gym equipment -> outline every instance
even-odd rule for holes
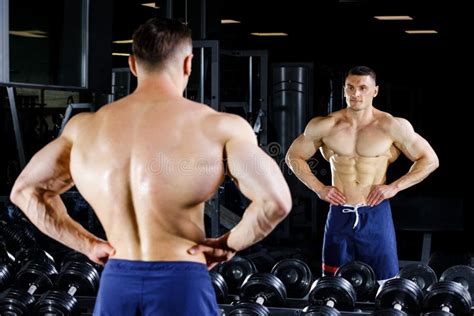
[[[52,280],[58,273],[55,267],[52,263],[48,262],[43,262],[41,258],[39,260],[35,260],[29,261],[23,266],[17,274],[15,278],[14,287],[20,290],[24,290],[31,294],[40,294],[51,288],[53,284]]]
[[[276,306],[281,306],[285,301],[287,297],[286,289],[282,281],[272,274],[268,273],[256,273],[247,277],[241,287],[240,294],[243,301],[250,302],[255,302],[261,305]]]
[[[60,290],[49,291],[42,296],[35,307],[35,314],[74,315],[78,313],[78,302],[74,295],[94,295],[98,287],[100,278],[98,271],[96,270],[94,266],[86,262],[82,262],[70,261],[64,265],[63,269],[58,275],[55,283],[55,287]]]
[[[243,303],[239,303],[232,308],[229,315],[270,315],[270,312],[266,306],[280,306],[285,302],[287,295],[285,287],[281,280],[272,274],[268,273],[257,273],[246,277],[241,287],[240,294]]]
[[[22,315],[31,315],[31,310],[35,302],[34,296],[30,294],[23,291],[11,288],[11,289],[4,291],[0,296],[0,315],[7,315],[11,316]]]
[[[375,303],[376,311],[373,315],[398,315],[415,314],[420,313],[423,297],[423,293],[422,291],[415,282],[407,279],[400,278],[396,279],[391,279],[387,281],[380,287],[376,296]]]
[[[352,311],[355,307],[356,293],[351,283],[344,278],[332,276],[325,276],[315,281],[312,285],[309,296],[309,302],[310,306],[325,307],[319,310],[319,314],[324,311],[330,315],[337,315],[336,310]],[[310,307],[313,311],[315,308]]]
[[[423,315],[433,315],[443,313],[442,315],[468,315],[472,306],[471,297],[467,289],[462,285],[454,281],[441,281],[435,284],[434,284],[428,288],[428,291],[423,300],[423,310],[430,312]]]
[[[40,294],[51,288],[53,284],[51,280],[57,273],[56,267],[48,262],[44,262],[40,260],[36,261],[30,261],[25,264],[16,275],[16,279],[14,284],[14,288],[5,291],[0,299],[0,315],[29,315],[36,300],[35,299],[34,294]]]
[[[209,272],[214,289],[218,303],[223,304],[227,303],[228,289],[227,283],[226,282],[222,275],[215,271],[211,271]]]
[[[470,293],[471,299],[474,295],[474,268],[464,265],[456,265],[445,270],[440,277],[440,281],[454,281],[459,283]]]
[[[309,316],[339,316],[343,315],[336,309],[328,306],[318,306],[312,305],[314,306],[309,306],[304,309],[303,308],[302,315]]]
[[[428,288],[428,287],[437,282],[437,278],[436,274],[432,268],[425,264],[419,263],[414,263],[406,266],[401,270],[399,272],[396,277],[401,278],[408,279],[414,281],[425,294]]]
[[[21,269],[25,264],[31,261],[38,262],[43,262],[48,263],[55,266],[55,261],[53,257],[47,252],[39,248],[35,247],[33,248],[29,248],[23,249],[19,251],[15,254],[15,265],[17,269]]]
[[[238,256],[234,256],[232,259],[226,262],[222,263],[217,266],[217,272],[221,274],[225,279],[229,289],[229,293],[236,294],[238,293],[240,288],[246,277],[257,272],[257,270],[253,262],[247,258],[242,257]]]
[[[32,231],[21,225],[16,223],[8,223],[4,221],[0,221],[0,236],[2,236],[7,246],[12,252],[16,252],[22,249],[31,247],[32,245],[36,245],[36,239]]]
[[[312,274],[310,269],[308,265],[304,262],[298,259],[283,259],[276,263],[274,267],[272,268],[271,273],[280,279],[286,288],[288,297],[297,298],[301,298],[307,295],[309,291],[311,285],[312,279]]]
[[[238,316],[236,315],[243,316],[270,316],[270,310],[266,307],[262,305],[255,303],[239,303],[233,307],[229,312],[229,316]]]
[[[358,301],[366,301],[370,299],[371,295],[373,295],[375,287],[377,282],[375,274],[372,268],[367,264],[363,262],[358,261],[354,261],[345,264],[338,268],[336,272],[335,271],[335,276],[344,278],[351,283],[353,287],[356,292],[356,296]]]
[[[0,242],[0,291],[3,291],[11,282],[13,278],[15,272],[13,266],[15,259],[7,250],[5,244],[2,242]]]
[[[60,268],[61,272],[67,263],[72,261],[75,262],[85,262],[90,264],[94,267],[96,268],[99,273],[103,270],[103,266],[100,265],[92,261],[85,255],[79,252],[75,251],[70,251],[62,258]]]

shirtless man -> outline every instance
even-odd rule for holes
[[[255,135],[245,120],[237,116],[214,111],[210,107],[185,99],[182,95],[191,72],[192,42],[189,29],[180,22],[166,19],[151,19],[137,29],[133,37],[133,55],[128,58],[131,70],[138,80],[137,89],[130,95],[102,108],[96,113],[79,114],[73,117],[60,137],[48,145],[34,156],[18,178],[11,193],[11,198],[41,231],[69,247],[85,254],[93,261],[105,265],[94,311],[94,315],[218,315],[218,307],[207,269],[220,261],[228,260],[237,252],[263,239],[287,216],[291,208],[290,192],[277,164],[258,147]],[[252,201],[238,224],[229,232],[216,239],[206,239],[203,214],[204,202],[210,198],[223,180],[225,171],[235,180],[243,194]],[[74,185],[94,209],[105,230],[108,241],[100,240],[70,218],[59,196]]]
[[[375,72],[368,67],[360,66],[351,69],[346,76],[344,88],[347,108],[330,114],[325,117],[316,117],[309,122],[303,134],[298,137],[289,148],[286,158],[287,164],[299,179],[322,199],[330,204],[324,235],[322,267],[324,275],[333,274],[341,264],[356,260],[362,261],[370,265],[375,271],[378,281],[392,278],[399,271],[394,228],[388,199],[423,180],[438,167],[438,158],[428,142],[415,132],[407,120],[390,115],[375,108],[372,103],[378,92]],[[314,155],[318,149],[330,164],[332,175],[332,185],[325,185],[313,175],[306,161]],[[409,171],[403,176],[391,183],[386,183],[387,166],[397,159],[400,152],[407,156],[413,163]]]

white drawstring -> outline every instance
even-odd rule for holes
[[[356,205],[343,205],[343,207],[350,207],[348,208],[343,208],[342,211],[344,213],[355,213],[356,217],[353,227],[354,230],[357,226],[359,222],[359,217],[358,208],[361,207],[366,206],[363,204],[358,204]]]

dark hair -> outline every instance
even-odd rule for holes
[[[345,77],[346,78],[351,75],[368,76],[370,76],[376,83],[376,73],[370,68],[366,66],[358,66],[351,68],[347,73]]]
[[[136,58],[147,70],[152,70],[157,68],[173,54],[182,44],[192,46],[191,31],[186,25],[176,20],[161,18],[152,18],[143,24],[134,32],[133,37],[132,53]]]

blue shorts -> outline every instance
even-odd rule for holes
[[[150,262],[110,259],[103,270],[93,315],[112,315],[116,316],[123,315],[131,316],[136,315],[213,315],[220,315],[215,294],[207,268],[204,264],[193,262]]]
[[[323,247],[323,274],[328,275],[334,274],[337,268],[348,262],[355,261],[361,261],[366,263],[372,267],[378,280],[385,280],[393,277],[399,272],[396,239],[389,200],[385,200],[378,205],[373,207],[367,206],[345,206],[331,205],[328,215],[325,227]]]

